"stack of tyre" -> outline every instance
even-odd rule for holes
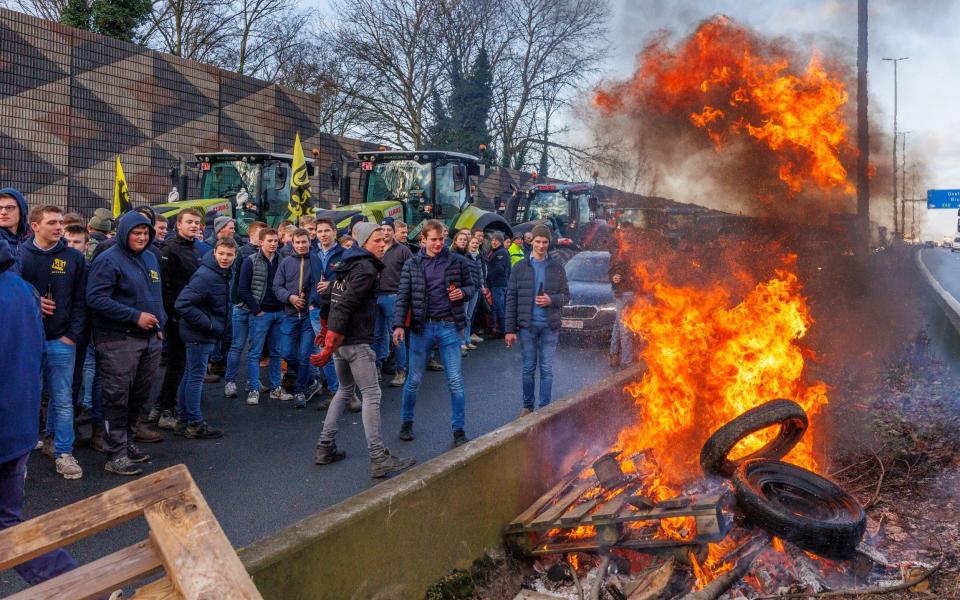
[[[808,418],[803,408],[791,400],[777,399],[751,409],[714,432],[702,448],[700,456],[701,467],[706,475],[732,479],[737,507],[751,523],[802,549],[826,558],[845,559],[852,556],[864,533],[866,520],[864,510],[856,500],[832,481],[803,468],[780,461],[801,439],[808,426]],[[755,432],[778,425],[780,431],[766,446],[747,456],[732,461],[728,455],[738,442]]]

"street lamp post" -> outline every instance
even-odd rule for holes
[[[899,57],[897,58],[882,58],[882,60],[892,62],[894,66],[894,129],[893,160],[892,162],[893,170],[892,174],[893,208],[894,233],[900,233],[900,227],[903,224],[898,225],[897,204],[897,171],[898,167],[897,162],[897,129],[898,99],[898,83],[897,79],[898,69],[898,61],[906,60],[910,57]]]
[[[904,235],[906,233],[905,214],[905,203],[907,198],[906,191],[906,167],[907,163],[906,154],[906,147],[907,135],[913,132],[910,131],[905,131],[901,132],[902,138],[901,157],[902,161],[901,166],[901,192],[900,196],[901,200],[900,209],[900,220]]]

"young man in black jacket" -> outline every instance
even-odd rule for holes
[[[490,290],[492,298],[491,325],[493,337],[500,337],[504,334],[505,318],[505,305],[506,291],[509,279],[511,267],[511,257],[507,249],[503,247],[504,241],[503,233],[496,231],[491,234],[491,249],[486,259],[487,263],[487,273],[486,286]]]
[[[44,444],[45,454],[56,459],[56,471],[67,479],[78,479],[82,477],[82,470],[73,455],[74,433],[73,375],[76,359],[77,344],[83,336],[86,324],[85,289],[85,260],[81,253],[67,246],[63,239],[63,210],[57,206],[45,205],[30,210],[28,221],[35,237],[21,245],[21,266],[23,279],[32,284],[40,295],[45,335],[45,345],[42,360],[43,383],[49,397]]]
[[[203,217],[198,209],[188,208],[178,213],[175,225],[176,235],[167,241],[161,252],[160,266],[162,281],[164,308],[168,316],[168,321],[164,332],[167,351],[167,365],[159,394],[147,418],[148,423],[156,422],[161,429],[174,430],[176,425],[175,409],[179,401],[178,395],[186,366],[186,347],[180,335],[179,316],[175,308],[176,299],[199,267],[202,250],[197,247],[196,237],[201,225]]]
[[[87,305],[92,320],[98,367],[101,371],[103,410],[106,426],[105,449],[111,457],[104,467],[108,471],[124,475],[137,475],[143,471],[134,464],[150,459],[128,438],[135,430],[141,406],[149,399],[150,389],[159,369],[162,333],[166,320],[163,304],[160,268],[154,255],[148,249],[155,235],[153,228],[148,219],[140,213],[131,211],[121,217],[118,227],[118,243],[99,256],[90,267],[86,288]]]
[[[553,362],[557,346],[561,324],[560,311],[570,298],[565,270],[559,261],[549,258],[548,253],[551,237],[550,230],[540,223],[532,229],[531,256],[520,260],[512,270],[507,291],[506,310],[506,330],[505,343],[508,348],[517,341],[519,333],[522,356],[522,385],[523,403],[520,416],[528,415],[534,408],[534,380],[538,365],[540,373],[540,408],[551,402]]]
[[[337,423],[349,399],[353,397],[355,387],[359,387],[362,398],[362,419],[371,462],[371,477],[385,477],[415,464],[415,459],[393,456],[382,441],[380,410],[381,391],[378,382],[375,352],[372,348],[376,318],[376,295],[385,247],[382,232],[376,224],[363,222],[354,227],[357,244],[343,253],[341,260],[335,267],[336,277],[323,293],[330,300],[323,304],[321,315],[327,324],[327,329],[318,336],[318,343],[323,342],[323,350],[310,360],[315,366],[324,366],[333,356],[340,386],[329,406],[315,454],[315,464],[323,465],[342,460],[346,454],[337,448],[335,442]]]
[[[457,447],[467,441],[464,430],[465,397],[461,367],[461,351],[462,337],[466,322],[465,305],[475,290],[470,267],[465,259],[444,248],[443,224],[436,220],[428,220],[421,227],[421,251],[406,262],[402,270],[393,320],[394,330],[393,339],[395,344],[403,343],[408,312],[410,316],[410,344],[409,371],[403,391],[400,439],[407,441],[413,440],[414,407],[427,360],[435,345],[439,344],[441,357],[451,397],[452,424],[454,443]]]

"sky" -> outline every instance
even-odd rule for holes
[[[910,57],[898,65],[898,130],[910,132],[907,137],[908,170],[914,161],[922,162],[925,175],[912,191],[912,177],[908,177],[907,197],[925,197],[927,188],[960,189],[960,145],[955,140],[960,132],[960,65],[960,0],[870,0],[868,83],[872,120],[892,136],[893,124],[893,66],[882,57]],[[765,34],[785,35],[815,49],[819,45],[849,49],[851,64],[855,64],[857,36],[857,0],[687,0],[610,0],[612,16],[609,32],[610,51],[599,78],[606,80],[629,78],[635,66],[634,59],[650,34],[666,28],[681,36],[690,33],[699,22],[719,13],[726,15]],[[937,239],[958,231],[956,210],[917,211],[926,213],[922,238]],[[329,13],[329,0],[301,0],[303,6]],[[891,190],[871,189],[873,197],[890,199]],[[872,161],[893,161],[889,156],[873,156]],[[851,102],[855,102],[856,89],[850,89]]]

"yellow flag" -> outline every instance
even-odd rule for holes
[[[113,206],[112,211],[115,218],[132,209],[132,204],[130,200],[127,185],[119,156],[116,157],[115,180],[113,195]]]
[[[291,192],[291,199],[288,205],[291,219],[297,219],[306,212],[311,197],[309,176],[298,131],[294,142],[292,165]]]

